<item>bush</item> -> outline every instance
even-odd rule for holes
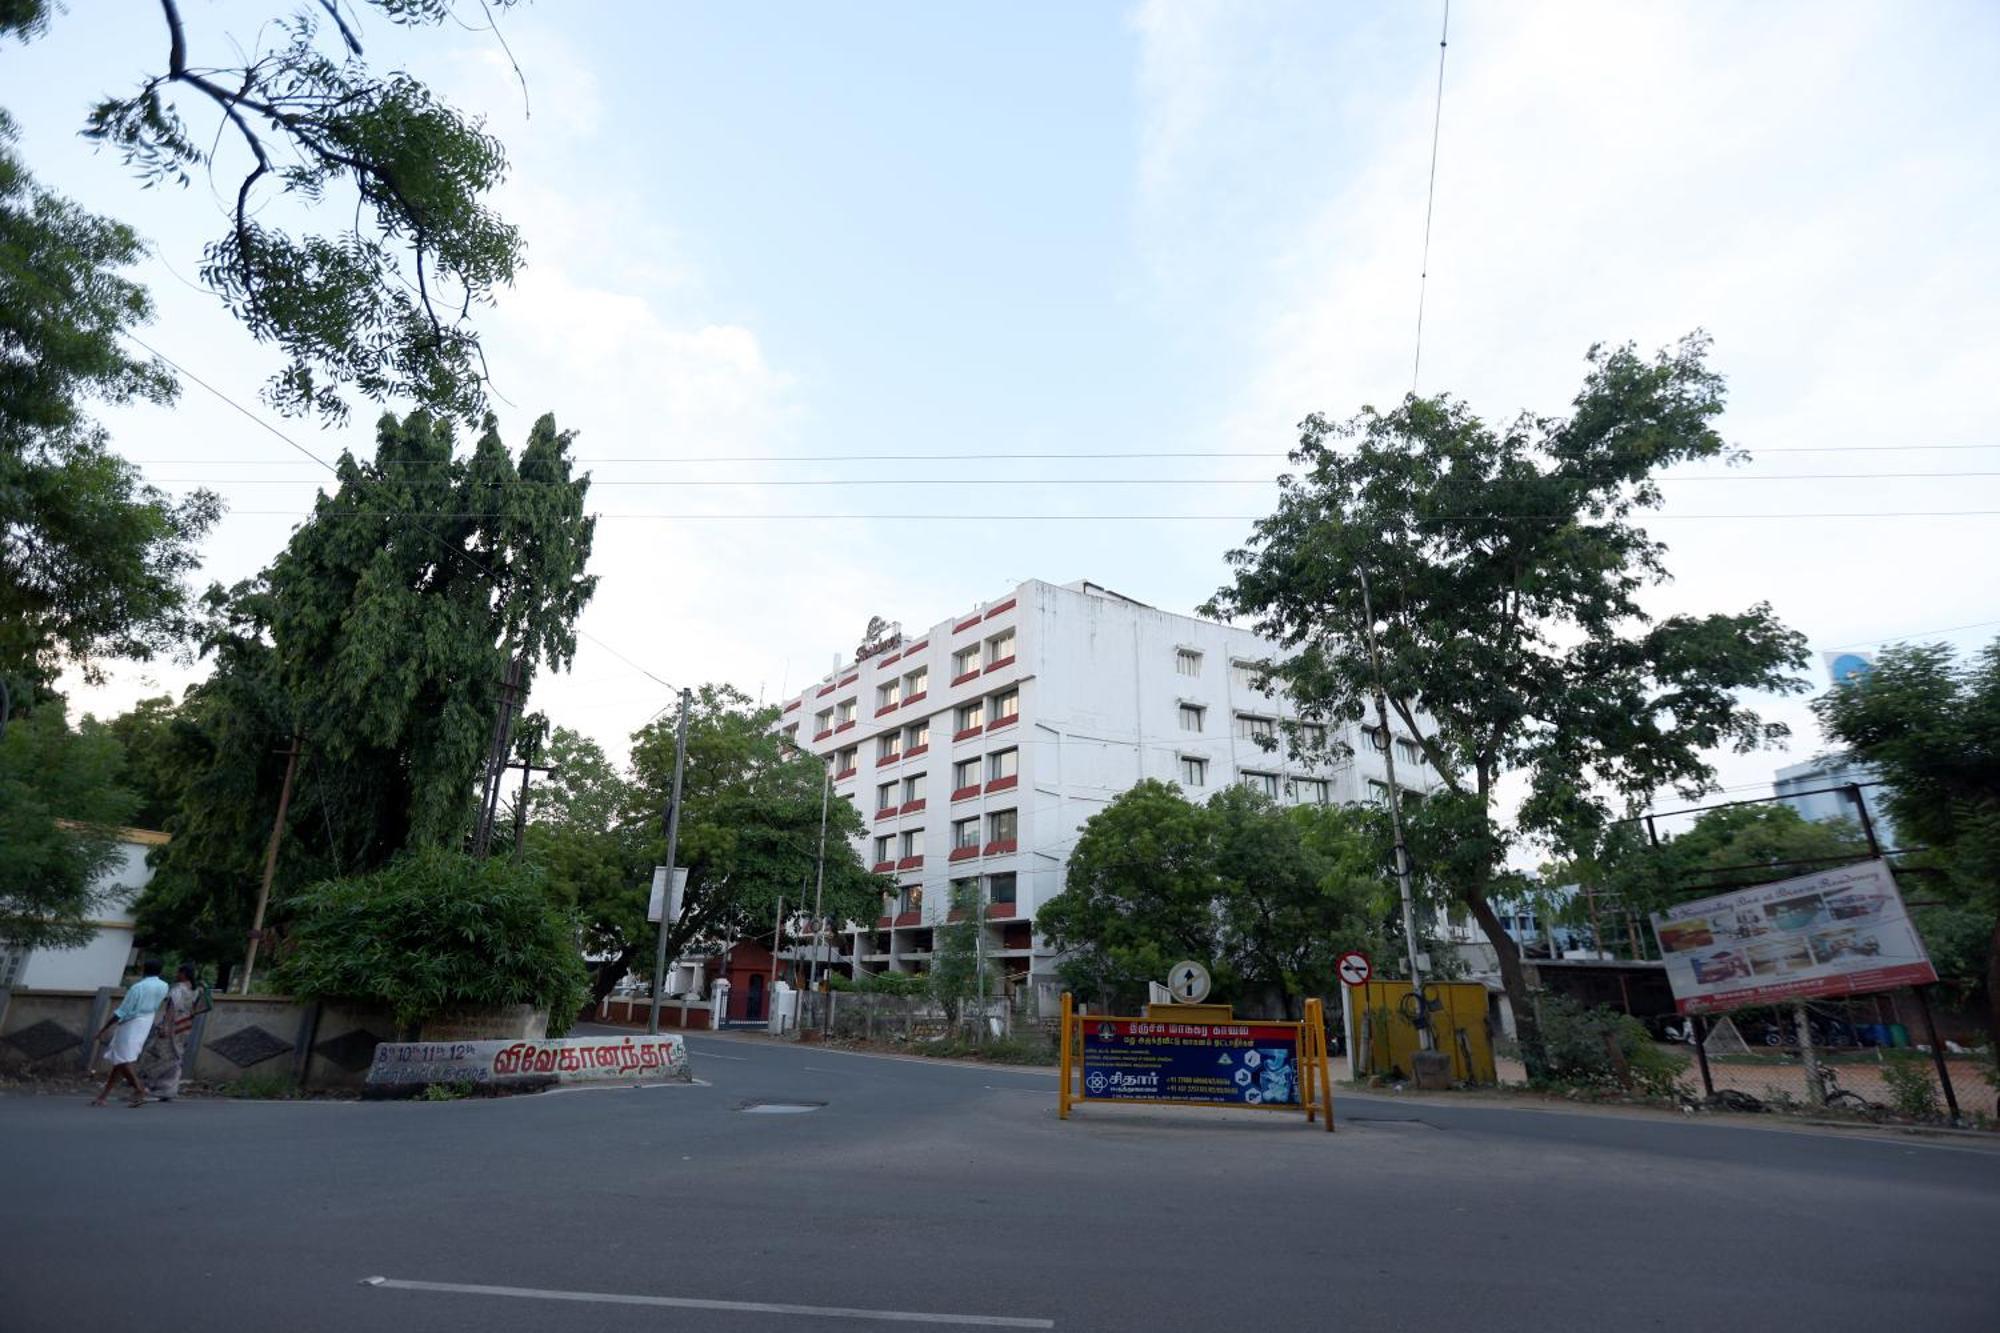
[[[460,852],[427,849],[408,853],[372,875],[321,883],[294,898],[289,949],[275,970],[274,983],[303,998],[381,1004],[391,1009],[398,1025],[409,1029],[452,1009],[527,1004],[550,1012],[552,1033],[567,1031],[587,996],[587,976],[577,943],[577,925],[550,901],[537,868],[504,860],[477,861]]]
[[[1887,1053],[1881,1072],[1890,1094],[1890,1103],[1900,1115],[1921,1120],[1936,1120],[1941,1114],[1936,1089],[1932,1081],[1929,1056],[1915,1051],[1901,1050]]]
[[[1550,1082],[1561,1086],[1599,1089],[1623,1087],[1628,1079],[1632,1090],[1649,1097],[1672,1097],[1691,1061],[1657,1046],[1640,1020],[1602,1005],[1591,1010],[1564,996],[1545,995],[1540,998],[1540,1033]]]
[[[915,998],[925,995],[928,990],[928,979],[922,974],[883,971],[876,973],[864,973],[859,980],[856,988],[864,993],[885,995],[902,998]]]

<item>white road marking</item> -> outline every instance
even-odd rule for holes
[[[691,1053],[698,1055],[704,1059],[716,1059],[743,1062],[748,1062],[750,1057],[727,1055],[701,1048],[691,1048]]]
[[[375,1276],[363,1279],[360,1284],[378,1288],[457,1294],[497,1296],[541,1300],[709,1310],[961,1326],[1038,1329],[1054,1329],[1054,1321],[1039,1318],[881,1310],[662,1296],[539,1289],[477,1284],[442,1283]]]

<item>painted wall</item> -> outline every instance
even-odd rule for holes
[[[118,857],[94,885],[101,897],[94,918],[98,933],[89,943],[73,949],[39,949],[28,954],[15,976],[15,985],[26,988],[91,990],[121,983],[133,948],[134,930],[132,906],[152,875],[145,857],[154,847],[164,843],[167,835],[131,829],[119,844]]]

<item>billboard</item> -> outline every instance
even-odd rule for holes
[[[1683,1013],[1716,1011],[1795,998],[1842,996],[1933,982],[1938,978],[1905,908],[1886,861],[1873,860],[1681,904],[1651,917],[1678,1010]]]
[[[1081,1019],[1084,1096],[1090,1100],[1174,1101],[1251,1106],[1299,1106],[1300,1024],[1187,1023],[1086,1016]]]

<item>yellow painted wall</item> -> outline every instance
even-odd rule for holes
[[[1487,1025],[1487,988],[1476,982],[1432,982],[1425,988],[1430,997],[1445,1002],[1431,1017],[1439,1049],[1451,1057],[1454,1082],[1497,1083],[1493,1049]],[[1398,1070],[1407,1077],[1412,1069],[1411,1056],[1421,1048],[1417,1028],[1402,1014],[1401,1001],[1410,993],[1407,982],[1375,980],[1349,990],[1348,1001],[1355,1011],[1356,1053],[1367,1052],[1366,1073],[1386,1075]],[[1463,1049],[1457,1034],[1464,1033]]]

